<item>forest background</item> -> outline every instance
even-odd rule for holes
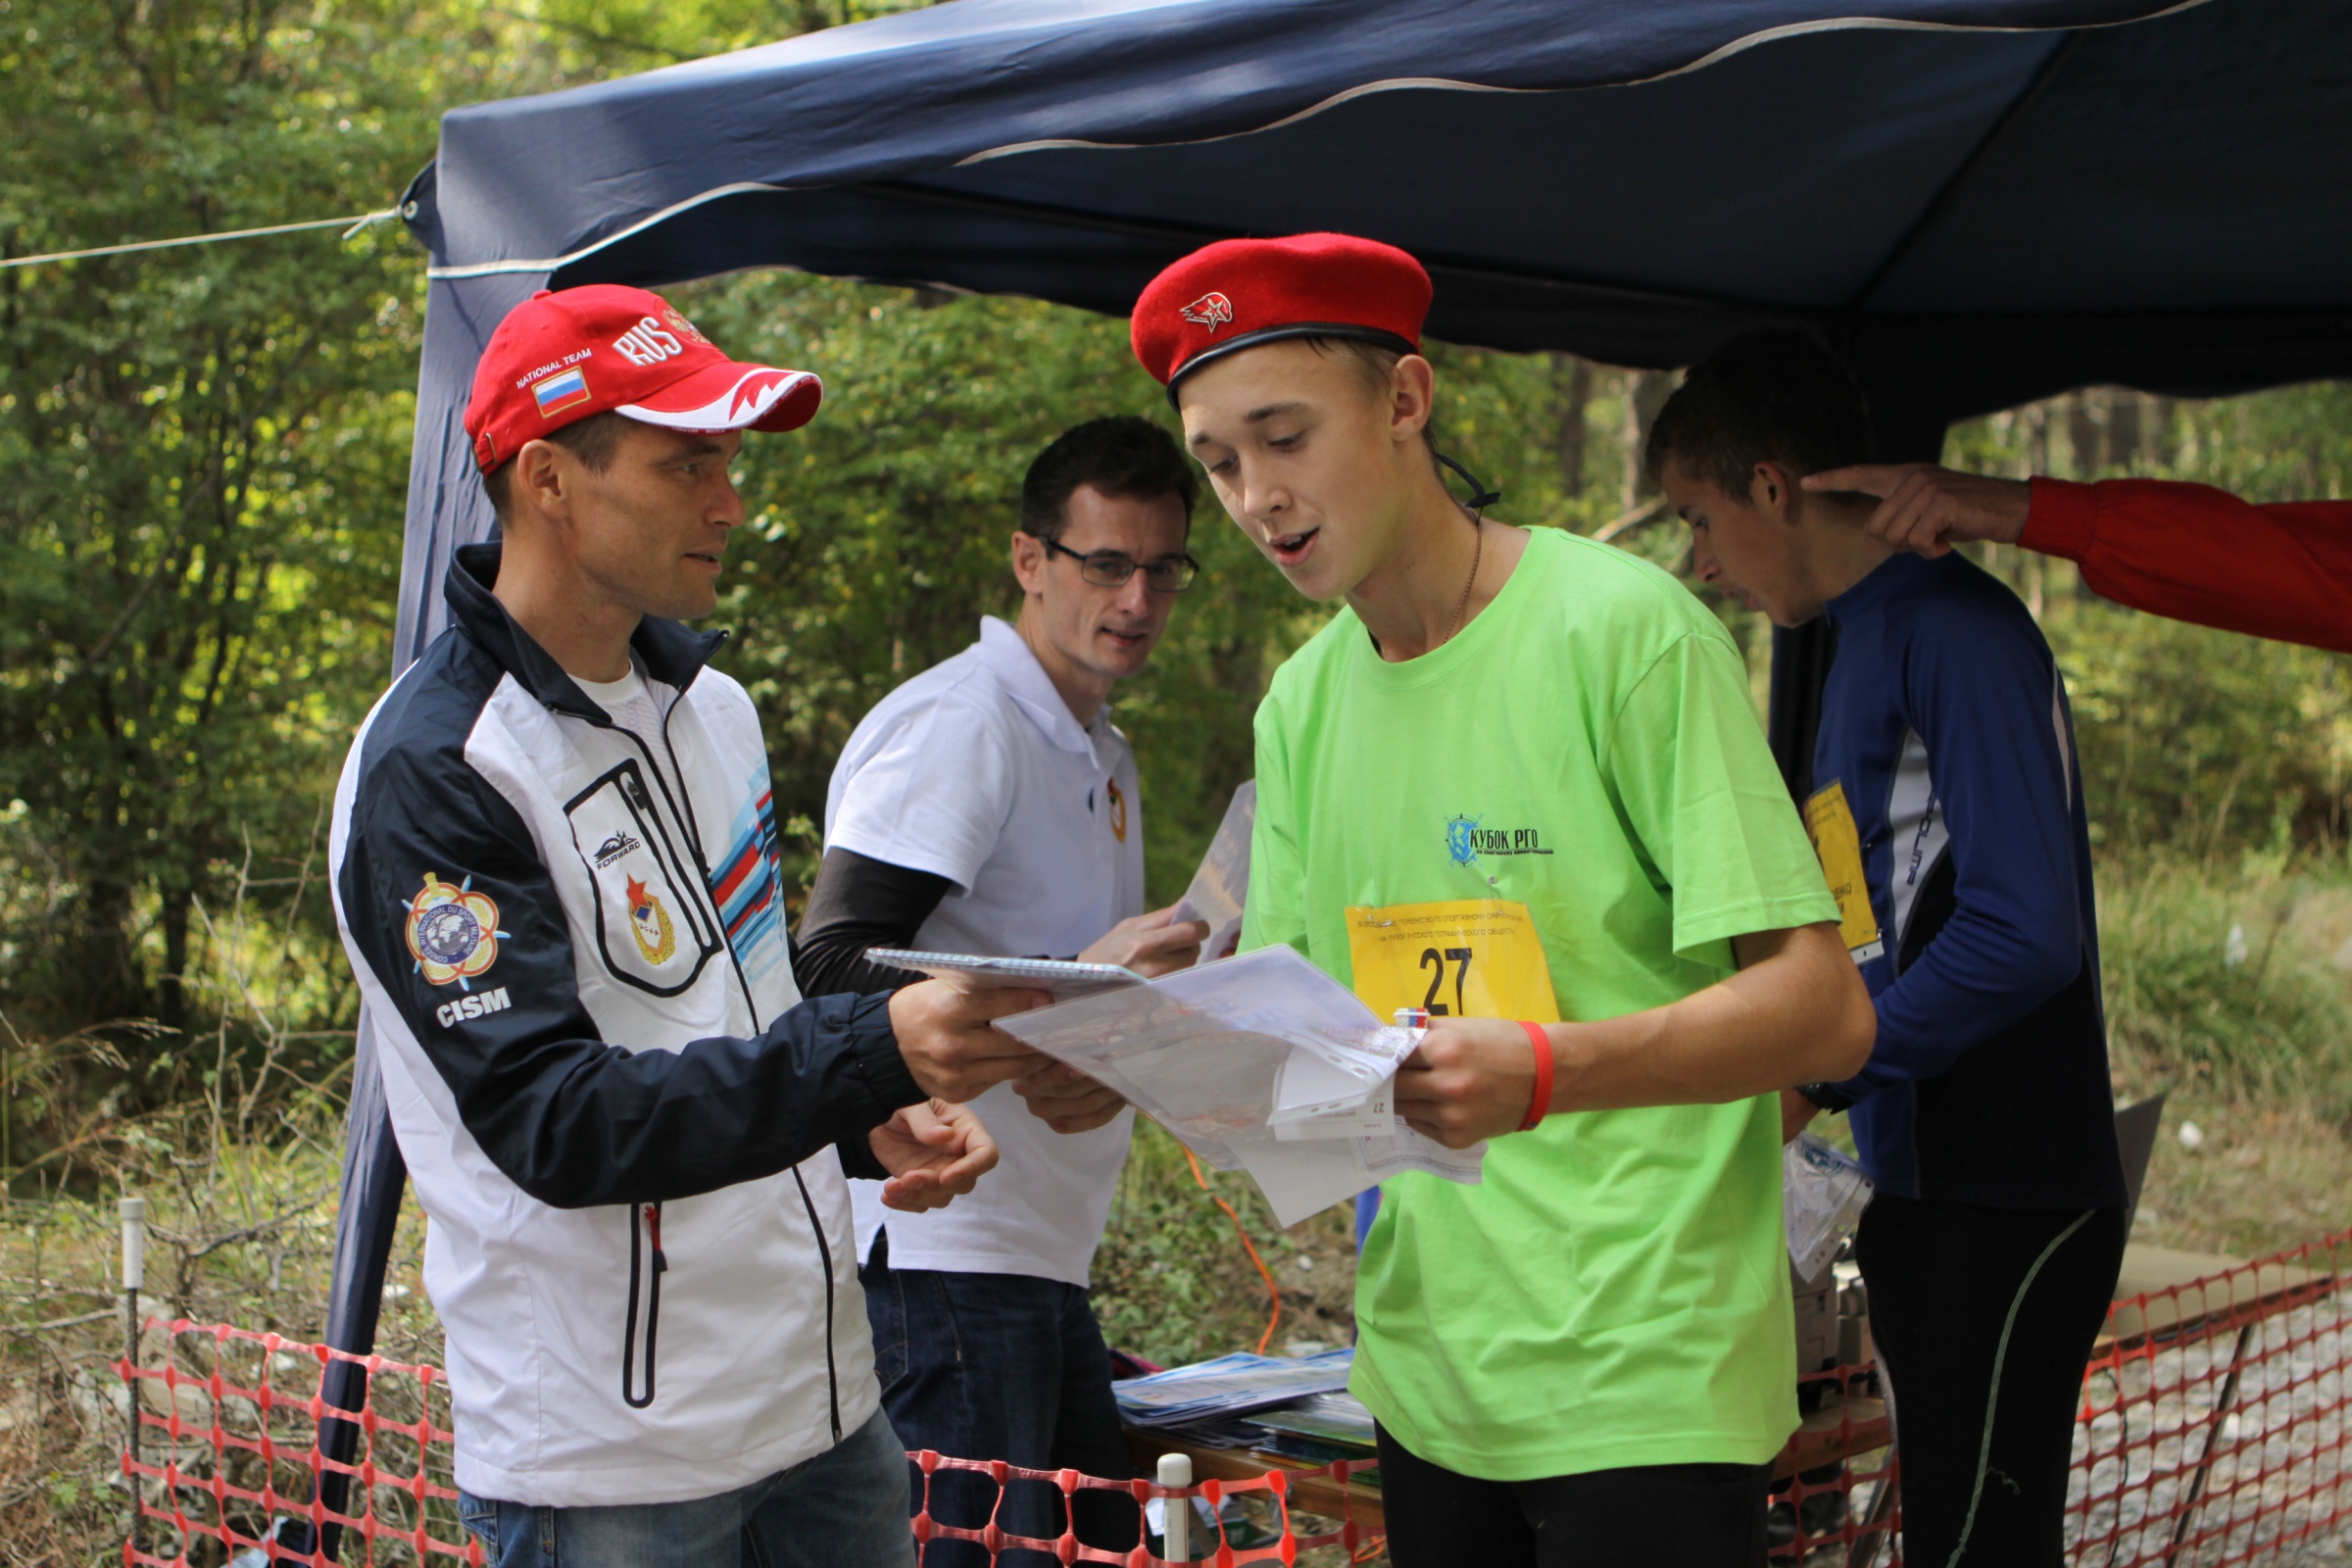
[[[163,1306],[306,1337],[318,1333],[355,1000],[319,876],[327,797],[350,733],[387,679],[423,293],[423,257],[396,224],[0,271],[0,1562],[94,1561],[121,1526],[106,1481],[122,1423],[103,1378],[114,1195],[140,1190],[157,1200]],[[2067,564],[1992,549],[1981,558],[2026,598],[2055,645],[2073,695],[2097,847],[2107,988],[2121,1093],[2167,1088],[2203,1138],[2164,1142],[2139,1221],[2144,1238],[2249,1252],[2340,1226],[2352,1171],[2352,870],[2345,845],[2352,675],[2344,659],[2141,617],[2089,595]],[[715,622],[736,631],[721,663],[750,688],[767,727],[789,872],[806,881],[833,756],[867,707],[1016,603],[1004,557],[1022,467],[1057,430],[1104,412],[1168,416],[1116,321],[1039,304],[758,271],[669,291],[729,351],[822,372],[828,404],[805,432],[748,443],[737,475],[748,504]],[[16,130],[0,178],[0,256],[379,210],[429,157],[444,109],[644,70],[899,9],[856,0],[0,0],[0,115]],[[1353,1254],[1338,1214],[1281,1234],[1244,1184],[1213,1180],[1256,1249],[1247,1252],[1170,1141],[1147,1129],[1124,1180],[1097,1288],[1113,1342],[1157,1359],[1346,1342]],[[1209,505],[1194,530],[1204,572],[1148,671],[1115,699],[1142,761],[1152,896],[1174,898],[1250,763],[1250,715],[1272,668],[1321,622]],[[1502,520],[1598,533],[1674,569],[1688,545],[1632,458],[1673,375],[1438,345],[1445,444],[1503,490]],[[2352,485],[2352,388],[2328,383],[2202,404],[2094,388],[1956,428],[1946,461],[1994,472],[2194,477],[2263,500],[2344,495]],[[438,1359],[411,1210],[387,1306],[386,1350]],[[1721,603],[1762,701],[1768,628]]]

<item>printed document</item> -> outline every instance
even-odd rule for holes
[[[1204,921],[1210,929],[1200,951],[1205,960],[1231,956],[1240,937],[1246,904],[1257,792],[1253,779],[1239,786],[1198,871],[1171,915],[1174,922]]]
[[[998,1021],[1007,1034],[1111,1087],[1218,1169],[1248,1171],[1286,1227],[1404,1170],[1420,1170],[1469,1184],[1479,1182],[1485,1145],[1454,1152],[1413,1131],[1393,1110],[1393,1075],[1419,1041],[1417,1031],[1383,1024],[1357,998],[1287,946],[1277,946]]]

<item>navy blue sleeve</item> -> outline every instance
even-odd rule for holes
[[[2073,845],[2074,745],[2052,657],[2022,604],[1989,580],[1979,589],[1920,600],[1903,645],[1899,681],[1906,719],[1925,744],[1936,809],[1944,815],[1954,875],[1950,916],[1875,999],[1879,1026],[1876,1047],[1862,1073],[1835,1089],[1855,1102],[1895,1083],[1940,1077],[1972,1048],[2018,1021],[2072,982],[2088,956]],[[1889,854],[1893,879],[1923,874],[1902,843]]]
[[[337,885],[349,940],[452,1095],[460,1119],[493,1163],[530,1197],[557,1208],[674,1200],[775,1174],[840,1144],[845,1170],[873,1173],[864,1135],[903,1105],[923,1100],[898,1052],[885,996],[835,996],[800,1003],[751,1038],[708,1037],[676,1050],[637,1050],[604,1039],[579,1000],[572,947],[558,893],[519,814],[464,764],[393,751],[377,759],[361,780]],[[408,913],[427,875],[485,901],[467,907],[495,915],[495,956],[462,986],[426,976],[407,938]]]

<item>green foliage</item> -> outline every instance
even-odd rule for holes
[[[1283,1315],[1268,1349],[1277,1353],[1301,1339],[1333,1346],[1352,1343],[1353,1249],[1351,1210],[1344,1205],[1308,1219],[1287,1234],[1278,1231],[1263,1199],[1246,1178],[1202,1169],[1197,1179],[1180,1144],[1154,1124],[1141,1120],[1093,1273],[1094,1305],[1108,1344],[1163,1365],[1176,1365],[1256,1346],[1267,1329],[1270,1305],[1264,1281],[1217,1199],[1228,1201],[1281,1286]]]
[[[0,273],[0,794],[46,875],[36,908],[12,898],[10,1001],[68,1024],[149,1010],[180,1024],[193,906],[249,836],[298,858],[317,813],[316,785],[359,695],[381,676],[383,612],[397,545],[415,344],[414,264],[396,233],[371,233],[345,246],[307,237],[182,254],[171,265],[115,257]],[[356,8],[323,26],[281,26],[280,9],[246,5],[119,8],[11,0],[0,102],[18,133],[0,196],[0,243],[15,253],[378,207],[414,161],[416,143],[393,132],[416,108],[389,100],[364,66],[383,43],[387,19]],[[133,950],[144,915],[162,951],[152,966]]]
[[[2352,1109],[2352,868],[2340,854],[2298,858],[2249,854],[2231,863],[2155,853],[2132,858],[2110,857],[2101,867],[2100,933],[2110,1036],[2117,1058],[2138,1076],[2230,1097],[2309,1102],[2326,1119],[2342,1125]]]
[[[45,1034],[142,1015],[193,1029],[244,1010],[225,975],[258,957],[207,934],[211,917],[234,897],[272,888],[291,914],[270,957],[313,977],[295,1031],[347,1027],[353,1004],[325,902],[302,876],[347,737],[387,677],[423,286],[421,256],[395,225],[347,239],[313,233],[0,271],[0,1010]],[[12,128],[11,156],[0,170],[0,254],[21,255],[383,209],[431,154],[442,109],[739,47],[897,5],[850,0],[705,0],[617,7],[550,0],[514,10],[365,0],[207,0],[165,6],[127,0],[0,0],[0,108]],[[185,1088],[168,1035],[122,1039],[139,1094],[168,1098]]]
[[[2015,587],[2040,619],[2069,680],[2095,839],[2122,846],[2163,845],[2189,856],[2340,842],[2346,827],[2345,760],[2352,752],[2352,668],[2342,657],[2170,621],[2106,603],[2085,589],[2071,564],[2015,549],[1991,548],[1979,558]],[[2133,474],[2215,483],[2260,502],[2352,494],[2352,388],[2328,382],[2206,403],[2175,403],[2122,391],[2096,390],[2011,411],[1957,428],[1947,444],[1946,461],[1984,472],[2056,473],[2086,479]]]
[[[2085,787],[2101,841],[2128,844],[2168,844],[2189,853],[2333,841],[2343,830],[2343,762],[2352,734],[2352,673],[2342,656],[2272,643],[2078,601],[2052,607],[2043,619],[2066,674],[2075,710]]]

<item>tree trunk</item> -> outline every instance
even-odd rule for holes
[[[1594,378],[1591,363],[1575,356],[1556,354],[1551,357],[1562,398],[1557,448],[1562,494],[1570,502],[1580,499],[1584,486],[1584,473],[1588,445],[1587,414]]]
[[[2072,468],[2077,479],[2090,480],[2106,459],[2103,440],[2104,430],[2091,405],[2091,395],[2084,390],[2070,394],[2066,402],[2067,426],[2072,455]]]
[[[2112,395],[2107,431],[2107,462],[2116,467],[2130,469],[2138,466],[2143,447],[2142,396],[2135,392],[2119,390]]]
[[[166,887],[163,891],[160,920],[164,941],[164,963],[158,986],[158,1020],[168,1028],[184,1031],[186,1023],[186,1001],[184,979],[188,957],[191,898],[186,890]]]
[[[1641,501],[1657,490],[1646,470],[1643,451],[1650,426],[1675,387],[1675,372],[1662,370],[1627,372],[1625,396],[1625,467],[1622,497],[1623,510],[1630,511]]]
[[[63,945],[65,963],[56,995],[69,1016],[60,1020],[67,1028],[145,1015],[150,1001],[132,950],[130,934],[134,910],[130,887],[109,876],[91,877],[77,907],[63,911],[75,927]]]

